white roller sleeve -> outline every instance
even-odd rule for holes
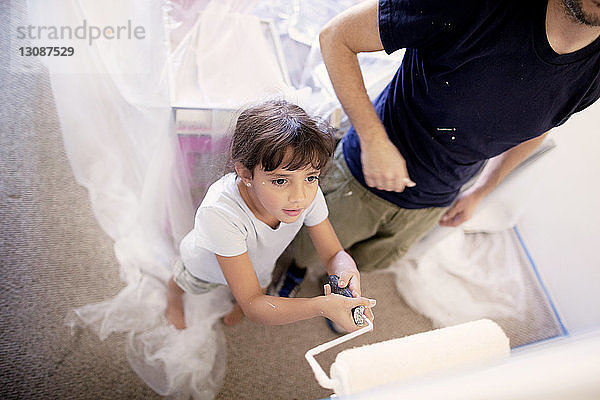
[[[402,338],[395,339],[346,350],[339,353],[330,370],[331,379],[335,382],[335,392],[339,395],[356,393],[375,386],[405,380],[424,375],[431,372],[442,372],[458,367],[466,367],[507,358],[510,352],[509,340],[500,327],[492,321],[485,319],[454,326],[430,331]]]

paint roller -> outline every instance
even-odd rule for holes
[[[509,339],[498,325],[490,320],[484,319],[450,327],[430,331],[401,338],[394,339],[345,350],[339,353],[331,366],[329,378],[314,357],[320,353],[372,330],[374,324],[366,317],[367,326],[307,351],[305,357],[312,369],[319,384],[325,388],[332,389],[336,395],[344,395],[353,394],[377,386],[390,383],[395,383],[435,372],[444,372],[456,368],[473,366],[507,358],[510,352]]]

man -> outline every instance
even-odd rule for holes
[[[321,184],[330,209],[330,219],[343,245],[355,259],[360,270],[386,267],[436,224],[456,226],[469,219],[482,199],[537,147],[550,129],[563,123],[574,113],[587,107],[600,97],[600,0],[532,0],[528,1],[448,0],[366,0],[332,19],[320,33],[321,51],[336,93],[352,124],[336,150],[335,166]],[[403,63],[390,83],[372,104],[367,96],[356,53],[383,50],[390,53],[406,47]],[[299,263],[309,264],[313,258],[304,237],[300,235],[295,242],[295,255]],[[473,186],[459,194],[460,188],[486,164]]]

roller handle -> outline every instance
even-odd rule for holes
[[[373,330],[373,322],[365,317],[366,326],[330,341],[317,346],[314,348],[310,349],[305,353],[305,357],[314,373],[316,379],[321,386],[339,392],[339,388],[340,382],[336,381],[328,376],[317,361],[315,356],[329,349]]]
[[[339,276],[335,275],[329,275],[328,280],[332,293],[348,297],[353,297],[351,292],[348,287],[341,288],[338,286]],[[357,326],[363,326],[367,324],[365,314],[364,316],[365,307],[361,305],[353,308],[352,311],[352,316],[354,321]]]

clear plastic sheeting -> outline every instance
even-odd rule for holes
[[[219,320],[230,311],[233,303],[230,291],[225,287],[218,288],[204,295],[184,296],[184,306],[187,328],[179,331],[165,320],[166,287],[163,281],[150,277],[144,277],[135,284],[130,284],[115,297],[100,303],[92,304],[73,310],[67,318],[67,323],[72,327],[80,326],[90,328],[103,340],[114,332],[127,332],[126,349],[127,358],[132,368],[145,383],[160,395],[183,399],[196,398],[204,399],[213,397],[221,387],[225,375],[226,359],[226,345]]]
[[[177,36],[167,39],[169,57],[167,68],[170,77],[171,106],[186,108],[227,109],[235,110],[248,103],[257,100],[257,94],[264,96],[295,98],[296,89],[290,85],[286,66],[272,21],[252,15],[233,12],[229,8],[222,4],[221,7],[210,7],[195,14],[195,22],[181,38]],[[175,25],[167,13],[165,17],[167,25]]]
[[[203,295],[186,297],[184,307],[188,328],[179,331],[164,320],[164,305],[160,318],[156,318],[152,327],[142,330],[129,330],[126,345],[127,359],[138,376],[159,394],[181,399],[198,398],[203,399],[213,397],[221,387],[226,372],[226,345],[219,320],[231,309],[231,296],[228,288],[222,287]],[[164,290],[154,292],[166,296]]]
[[[307,45],[311,45],[315,41],[322,26],[330,19],[332,15],[336,15],[359,1],[353,0],[343,0],[318,2],[297,0],[290,1],[293,5],[288,28],[288,33],[291,38],[299,42]]]
[[[493,319],[514,318],[523,319],[526,305],[521,263],[518,246],[510,230],[492,233],[466,233],[461,229],[457,229],[435,243],[430,243],[417,257],[410,253],[391,267],[392,271],[396,272],[396,284],[400,293],[411,307],[430,318],[436,327],[445,327],[479,319],[483,317]]]

